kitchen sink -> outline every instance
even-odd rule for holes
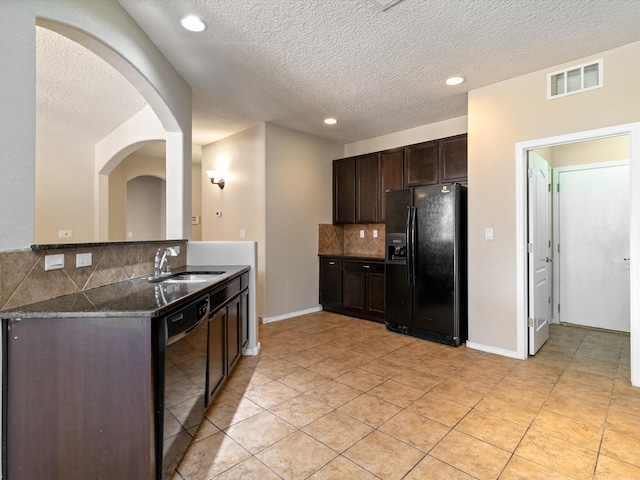
[[[211,281],[217,276],[226,273],[225,271],[204,271],[200,272],[183,272],[165,275],[162,275],[151,277],[148,280],[153,283],[163,282],[164,283],[202,283]]]

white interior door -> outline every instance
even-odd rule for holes
[[[629,184],[629,164],[625,163],[587,165],[557,169],[559,188],[557,195],[559,236],[559,319],[563,322],[626,332],[630,332],[630,297],[629,256],[630,249]]]
[[[528,265],[529,297],[528,301],[529,319],[529,354],[533,356],[549,338],[549,325],[551,321],[552,308],[551,301],[551,283],[552,279],[551,258],[551,194],[550,190],[551,180],[551,174],[549,165],[543,158],[533,152],[529,152],[528,166]]]

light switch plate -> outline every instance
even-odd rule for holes
[[[60,269],[64,268],[64,254],[57,254],[53,255],[45,255],[45,271]]]
[[[486,228],[485,231],[485,240],[493,240],[493,228]]]

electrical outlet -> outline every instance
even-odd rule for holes
[[[72,236],[72,230],[59,230],[59,238],[71,238]]]
[[[84,253],[80,254],[76,254],[76,268],[87,267],[92,265],[92,253]]]
[[[373,238],[378,238],[378,230],[374,229],[373,232]]]
[[[240,233],[240,238],[245,238],[246,236],[246,231],[243,229],[241,229],[239,235]]]
[[[365,232],[364,230],[360,230],[359,233],[359,237],[361,238],[365,238]]]

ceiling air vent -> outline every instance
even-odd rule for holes
[[[551,99],[599,88],[603,86],[603,59],[598,60],[551,73],[547,77],[547,98]]]
[[[371,0],[373,4],[374,4],[383,11],[387,10],[393,6],[401,2],[403,0]]]

